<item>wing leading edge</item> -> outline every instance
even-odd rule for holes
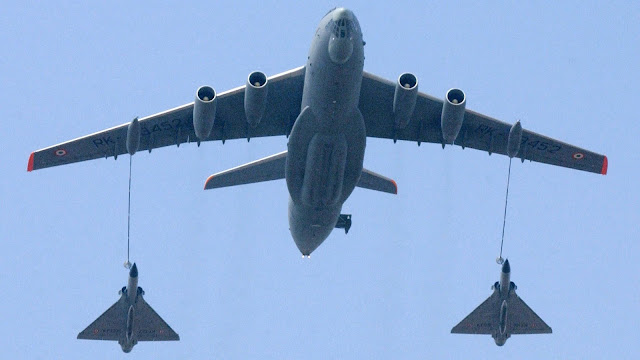
[[[121,298],[85,329],[77,335],[77,339],[118,341],[124,338],[126,329],[128,305],[124,295]],[[138,295],[138,299],[135,306],[135,311],[134,332],[136,341],[166,341],[179,340],[179,336],[155,311],[143,298],[142,295]]]
[[[508,331],[512,334],[535,334],[552,333],[552,329],[515,293],[510,296],[509,304],[510,308],[509,313]]]
[[[498,291],[494,289],[494,293],[466,317],[458,324],[452,328],[451,333],[468,334],[487,334],[492,335],[498,330],[500,319],[500,299]],[[513,290],[507,301],[508,312],[506,334],[535,334],[552,333],[552,330]]]
[[[499,296],[496,290],[493,294],[482,303],[458,324],[452,328],[451,333],[468,334],[487,334],[492,335],[498,327],[499,317]]]
[[[137,317],[137,341],[176,341],[180,340],[179,336],[155,311],[143,298],[139,295],[136,307]]]
[[[398,130],[394,129],[393,101],[396,84],[364,71],[360,99],[360,109],[366,122],[367,136],[372,137],[442,144],[441,115],[444,101],[422,93],[418,93],[415,108],[409,124],[403,129]],[[523,130],[519,153],[515,156],[523,160],[528,160],[601,174],[607,174],[608,164],[607,157],[527,130]],[[506,155],[508,136],[512,125],[467,109],[464,115],[462,127],[454,143],[464,148],[468,147],[492,153]]]
[[[124,295],[108,309],[86,328],[78,334],[77,339],[100,340],[110,340],[117,341],[123,337],[126,322],[127,306]]]
[[[216,121],[210,137],[201,141],[226,140],[255,137],[287,135],[300,111],[305,68],[300,67],[268,78],[269,93],[264,115],[261,122],[254,128],[248,126],[244,110],[244,85],[217,95]],[[121,125],[36,151],[30,155],[27,170],[31,171],[49,167],[69,164],[77,162],[101,158],[115,157],[127,153],[126,145],[127,131],[129,122]],[[198,141],[193,125],[193,102],[175,108],[139,119],[140,127],[140,142],[138,151],[146,150]]]

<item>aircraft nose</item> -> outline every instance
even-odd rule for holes
[[[509,261],[507,258],[504,263],[502,267],[502,272],[504,273],[508,273],[510,272],[510,268]]]
[[[138,270],[136,264],[134,263],[130,271],[130,277],[134,278],[138,276]]]
[[[352,21],[353,19],[353,12],[345,8],[338,8],[333,11],[333,15],[332,17],[335,22],[337,22],[340,20],[345,20]]]

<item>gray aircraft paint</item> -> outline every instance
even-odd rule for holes
[[[290,198],[288,212],[290,232],[302,255],[309,255],[326,239],[336,225],[343,204],[355,186],[397,194],[396,184],[390,179],[362,169],[367,137],[422,143],[449,144],[513,157],[606,175],[608,164],[607,157],[522,128],[520,124],[512,125],[465,108],[466,97],[460,89],[451,89],[445,96],[448,101],[419,92],[417,77],[407,72],[396,81],[389,81],[363,70],[364,57],[362,35],[358,21],[351,11],[339,7],[329,12],[321,21],[314,35],[306,65],[267,78],[261,72],[253,72],[242,86],[218,93],[208,86],[199,87],[203,99],[33,152],[27,164],[28,171],[100,158],[117,159],[118,155],[193,142],[215,141],[289,135],[288,150],[284,155],[271,157],[212,175],[205,184],[206,189],[286,178]],[[202,108],[204,100],[212,106]]]
[[[77,339],[96,340],[107,340],[118,341],[123,351],[128,354],[139,341],[162,341],[179,340],[179,335],[172,330],[169,326],[146,302],[143,297],[144,291],[138,285],[138,274],[137,265],[133,264],[130,270],[127,286],[120,291],[121,298],[78,335]]]
[[[351,11],[338,7],[326,15],[321,21],[314,36],[306,66],[301,111],[293,127],[289,138],[287,159],[285,168],[286,180],[290,195],[289,206],[289,226],[293,238],[302,255],[309,255],[327,238],[336,225],[343,204],[355,187],[361,175],[366,141],[366,132],[363,118],[358,108],[364,61],[363,41],[358,21]]]
[[[503,346],[512,334],[534,334],[551,333],[552,329],[515,293],[516,285],[510,281],[510,265],[507,259],[502,267],[499,281],[494,284],[492,288],[494,291],[491,296],[480,305],[451,330],[452,333],[467,334],[488,334],[492,336],[498,346]]]

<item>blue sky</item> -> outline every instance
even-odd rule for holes
[[[242,84],[250,71],[260,70],[272,75],[304,64],[317,23],[335,2],[251,2],[237,3],[130,2],[5,4],[1,13],[3,53],[0,57],[2,140],[5,151],[0,154],[3,252],[1,272],[0,343],[5,358],[150,358],[286,359],[495,358],[539,359],[636,358],[640,315],[640,213],[637,85],[640,81],[640,4],[634,1],[537,3],[503,2],[344,2],[359,19],[367,43],[365,69],[390,80],[409,70],[419,77],[421,91],[440,97],[452,86],[465,90],[469,108],[511,123],[519,118],[526,128],[609,156],[609,174],[604,176],[527,162],[513,164],[504,255],[509,258],[519,295],[553,328],[553,335],[514,336],[500,349],[489,336],[451,335],[449,330],[487,297],[500,269],[497,265],[508,159],[473,150],[370,139],[364,166],[395,179],[400,189],[397,196],[357,189],[342,208],[355,222],[348,236],[336,230],[308,259],[302,259],[288,231],[286,185],[281,181],[203,192],[203,184],[208,175],[286,149],[284,137],[165,148],[135,155],[133,164],[131,249],[148,302],[182,337],[178,343],[141,343],[125,356],[115,342],[76,341],[76,335],[119,298],[117,292],[125,283],[128,158],[100,160],[26,173],[27,160],[31,151],[190,102],[198,85],[209,84],[220,92]]]

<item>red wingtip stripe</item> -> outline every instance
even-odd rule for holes
[[[33,171],[34,163],[34,153],[31,153],[29,158],[27,170],[29,172]]]
[[[602,166],[601,173],[602,175],[606,175],[608,170],[608,160],[606,156],[604,156],[603,164]]]
[[[395,181],[393,180],[390,181],[393,183],[393,184],[395,188],[395,190],[394,194],[396,194],[397,196],[398,191],[398,187]]]
[[[209,176],[205,182],[204,189],[205,190],[207,190],[207,186],[209,182],[213,177],[213,175]]]

